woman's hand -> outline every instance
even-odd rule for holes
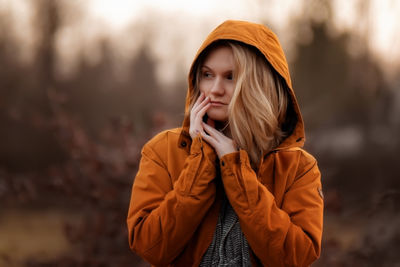
[[[210,99],[209,97],[205,97],[203,92],[202,92],[196,101],[192,108],[190,115],[190,124],[189,133],[192,139],[200,135],[205,135],[204,129],[202,124],[203,122],[203,117],[206,113],[211,104]]]
[[[194,104],[190,114],[190,124],[189,133],[192,139],[196,138],[200,134],[204,140],[208,142],[215,150],[219,158],[221,158],[226,154],[236,152],[237,150],[236,146],[234,141],[220,132],[214,128],[215,124],[213,120],[208,119],[207,123],[203,123],[203,118],[209,108],[211,104],[209,97],[205,97],[204,93],[201,93],[199,97]]]
[[[204,140],[208,142],[211,146],[213,146],[219,158],[221,159],[224,155],[238,151],[237,147],[234,141],[230,138],[226,136],[221,132],[217,130],[209,125],[203,122],[202,123],[202,124],[204,128],[207,133],[206,134],[203,130],[201,133]]]

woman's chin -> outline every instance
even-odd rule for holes
[[[216,121],[224,122],[228,120],[228,116],[225,114],[221,114],[221,112],[207,112],[208,117],[213,120]]]

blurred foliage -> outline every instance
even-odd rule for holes
[[[307,138],[306,148],[318,159],[323,181],[325,197],[325,216],[322,257],[314,266],[394,266],[400,263],[400,257],[395,253],[400,247],[399,209],[400,205],[400,182],[398,178],[399,170],[397,152],[400,146],[399,137],[400,114],[396,114],[396,106],[399,105],[400,81],[388,81],[367,47],[369,35],[358,36],[354,33],[348,32],[332,34],[331,6],[329,1],[309,1],[301,17],[294,20],[293,24],[300,25],[295,61],[291,64],[294,84],[306,124]],[[349,54],[349,44],[356,38],[360,39],[355,55]],[[311,40],[304,42],[301,37],[304,32],[304,27],[309,28]],[[362,12],[358,13],[360,24],[369,18]],[[360,9],[365,9],[369,1],[360,1]],[[325,14],[324,20],[320,18],[321,13]],[[392,223],[383,223],[388,220]]]
[[[56,51],[55,46],[57,32],[68,25],[59,12],[69,7],[62,1],[41,0],[35,2],[36,12],[35,20],[37,41],[34,60],[29,64],[18,61],[18,43],[7,30],[8,20],[6,14],[0,17],[0,122],[2,126],[0,133],[0,226],[8,210],[40,210],[73,212],[78,217],[62,219],[62,232],[71,248],[50,258],[32,255],[21,258],[0,247],[0,265],[23,266],[137,266],[145,264],[129,250],[125,222],[133,179],[139,163],[141,147],[150,137],[162,129],[179,125],[183,115],[185,91],[185,77],[176,82],[175,90],[167,90],[159,83],[155,74],[156,63],[144,44],[129,65],[128,78],[118,78],[115,67],[117,63],[108,39],[101,40],[101,57],[97,63],[90,63],[82,56],[76,74],[66,79],[59,79],[55,70]],[[307,148],[318,159],[323,177],[326,213],[322,257],[314,266],[393,266],[400,263],[400,259],[396,252],[400,246],[399,216],[400,186],[396,153],[399,147],[400,124],[392,112],[396,110],[400,81],[389,83],[383,78],[383,73],[367,50],[356,56],[349,55],[348,43],[352,33],[329,35],[329,1],[312,2],[315,8],[325,7],[327,16],[324,20],[313,18],[317,12],[311,4],[301,18],[293,21],[294,29],[298,29],[297,57],[291,63],[293,80],[306,122],[308,139]],[[308,42],[301,41],[302,27],[308,27],[312,35]],[[354,241],[346,239],[349,232],[354,232]]]

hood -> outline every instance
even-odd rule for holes
[[[277,37],[270,29],[263,25],[244,21],[227,20],[211,32],[198,50],[190,69],[188,80],[188,89],[186,97],[185,111],[185,115],[182,127],[181,139],[179,145],[184,140],[190,142],[189,127],[190,122],[189,107],[191,96],[193,92],[193,88],[194,66],[200,54],[212,43],[219,40],[231,40],[238,41],[256,48],[262,53],[273,68],[284,80],[288,89],[294,112],[292,116],[296,116],[297,121],[291,134],[281,143],[277,149],[281,149],[291,147],[302,147],[305,141],[304,126],[303,120],[300,111],[292,86],[288,65],[284,53]]]

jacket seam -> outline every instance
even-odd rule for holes
[[[169,176],[170,176],[167,166],[165,165],[160,156],[160,155],[157,154],[151,146],[147,145],[143,148],[142,153],[144,155],[162,168],[166,170],[167,170]],[[157,160],[153,160],[148,154],[145,150],[148,150],[157,157]]]
[[[159,239],[156,241],[155,241],[154,245],[150,246],[149,248],[144,251],[143,250],[143,254],[146,254],[147,255],[149,251],[155,247],[159,244],[160,244],[163,239],[163,237],[159,237],[161,238]]]
[[[290,191],[294,184],[300,179],[308,173],[317,165],[317,161],[315,161],[311,167],[303,173],[300,175],[294,178],[294,180],[292,184],[285,190],[285,194],[289,191]]]
[[[308,173],[317,165],[317,161],[315,159],[311,167],[303,173],[295,177],[294,182],[298,180],[302,177],[306,175]]]

